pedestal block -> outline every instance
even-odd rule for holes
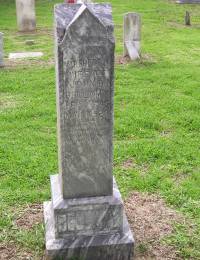
[[[73,259],[82,260],[130,260],[133,255],[133,250],[134,240],[124,213],[123,204],[120,193],[114,180],[113,183],[113,196],[108,196],[73,199],[63,199],[59,183],[59,176],[54,174],[51,178],[52,201],[46,202],[44,204],[44,213],[46,232],[46,255],[48,259],[58,259],[69,260]]]

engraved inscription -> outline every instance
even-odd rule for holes
[[[60,68],[60,74],[58,74],[57,100],[59,104],[58,114],[59,118],[59,124],[60,152],[61,158],[60,169],[64,188],[63,193],[64,198],[84,197],[110,195],[112,194],[112,138],[113,116],[113,75],[114,53],[114,43],[109,40],[108,32],[105,26],[88,11],[84,11],[86,12],[76,20],[66,32],[62,42],[58,49],[61,59],[59,64]]]
[[[74,230],[76,227],[76,217],[75,213],[71,212],[67,214],[67,218],[66,218],[68,221],[67,225],[68,227],[68,231],[74,231]]]
[[[65,215],[58,215],[57,218],[57,222],[58,232],[66,232],[68,230],[67,225],[67,216]]]
[[[79,233],[80,235],[83,231],[84,235],[86,232],[90,233],[99,232],[105,233],[113,231],[118,231],[120,228],[121,224],[121,220],[120,216],[121,210],[120,208],[108,208],[100,206],[98,206],[93,209],[83,210],[79,210],[67,212],[65,214],[59,215],[57,216],[58,228],[58,233],[63,234]]]

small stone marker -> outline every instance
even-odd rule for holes
[[[18,30],[21,32],[30,32],[35,30],[36,29],[36,25],[35,6],[35,0],[16,0],[16,6],[17,18]]]
[[[51,185],[52,201],[44,203],[44,215],[46,231],[46,254],[48,259],[66,259],[99,260],[115,260],[119,259],[132,260],[134,241],[124,212],[122,199],[112,174],[112,159],[113,147],[112,143],[113,127],[113,99],[114,77],[114,55],[115,43],[113,34],[112,11],[110,4],[57,4],[55,8],[55,27],[57,91],[58,150],[59,154],[59,174],[51,176]]]
[[[34,45],[35,43],[35,41],[33,40],[26,40],[25,43],[27,45]]]
[[[0,32],[0,67],[3,67],[4,66],[4,62],[3,57],[4,57],[3,44],[3,34],[4,33]]]
[[[124,15],[124,56],[130,56],[128,57],[132,60],[135,60],[140,58],[140,51],[141,31],[141,18],[139,14],[135,13],[128,13]]]
[[[10,53],[9,55],[9,59],[19,59],[34,58],[38,58],[43,56],[43,53],[41,52],[26,52],[22,53]]]
[[[187,10],[185,16],[185,24],[186,26],[190,26],[191,24],[190,18],[190,14]]]

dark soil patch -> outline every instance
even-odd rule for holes
[[[155,195],[143,193],[135,192],[125,201],[125,207],[127,215],[136,243],[135,255],[134,259],[181,259],[176,249],[173,245],[168,245],[163,242],[163,239],[167,236],[173,234],[173,223],[183,223],[184,219],[182,215],[170,208],[165,204],[164,200]],[[41,204],[32,204],[18,212],[15,222],[16,226],[22,229],[30,230],[36,225],[42,223],[43,219],[43,212]],[[12,242],[7,244],[0,244],[0,260],[29,259],[36,259],[31,252],[27,252],[26,249],[20,248]],[[124,167],[129,167],[134,165],[134,162],[130,160],[125,163]],[[40,259],[44,259],[41,255]]]
[[[167,138],[171,136],[172,134],[173,133],[169,130],[164,130],[166,131],[162,131],[160,134],[161,137]]]
[[[29,252],[23,252],[25,251],[15,246],[17,245],[14,244],[0,244],[0,260],[28,260],[33,259],[32,254]]]
[[[137,166],[137,164],[131,159],[127,159],[129,160],[124,161],[121,166],[121,168],[126,170],[129,169],[136,168]]]
[[[20,102],[16,101],[16,97],[11,95],[7,93],[1,93],[0,100],[0,111],[3,111],[10,108],[14,108],[18,105],[16,104]]]
[[[170,208],[165,204],[164,200],[155,195],[146,194],[142,194],[138,192],[134,192],[127,201],[126,199],[125,205],[126,211],[129,221],[131,228],[133,231],[136,242],[135,259],[181,259],[176,249],[171,245],[167,245],[162,241],[165,237],[173,233],[173,223],[183,223],[183,217],[174,210]]]
[[[155,64],[157,62],[155,57],[150,54],[146,53],[143,53],[141,56],[140,60],[139,61],[140,64],[145,64],[143,65],[148,64],[148,65]]]
[[[115,59],[115,63],[118,64],[124,65],[132,62],[131,61],[129,58],[130,57],[125,56],[127,57],[125,57],[121,55],[122,56],[116,56]]]
[[[16,225],[20,228],[28,230],[33,228],[34,226],[39,224],[42,223],[43,219],[43,209],[41,204],[33,204],[31,205],[30,205],[26,208],[21,211],[15,222]]]
[[[145,164],[141,164],[141,165],[136,163],[133,159],[129,159],[125,161],[121,164],[121,168],[124,170],[135,169],[139,171],[142,176],[143,176],[148,172],[149,168],[149,166]]]
[[[119,64],[123,65],[130,64],[135,62],[141,65],[150,65],[156,63],[156,61],[154,57],[152,55],[148,54],[142,54],[140,58],[141,59],[138,59],[134,61],[130,60],[131,59],[127,56],[124,57],[123,55],[117,56],[115,58],[115,64]]]

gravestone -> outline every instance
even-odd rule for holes
[[[4,65],[3,56],[4,58],[3,44],[3,34],[4,33],[0,32],[0,67],[3,67]]]
[[[123,208],[123,203],[112,173],[112,163],[113,108],[114,74],[114,53],[115,43],[113,34],[112,11],[110,4],[57,4],[55,8],[55,28],[57,91],[57,113],[59,168],[59,174],[51,176],[51,189],[52,201],[44,203],[44,215],[46,231],[46,254],[48,259],[69,259],[73,258],[85,260],[128,260],[132,259],[134,241]]]
[[[36,29],[36,25],[35,8],[35,0],[16,0],[16,6],[17,18],[18,30],[21,32],[30,32],[35,30]]]
[[[135,13],[128,13],[124,15],[124,56],[128,56],[131,60],[135,60],[140,58],[140,51],[141,31],[141,18],[139,14]]]
[[[186,26],[190,26],[191,24],[190,18],[190,14],[187,10],[185,16],[185,24]]]

